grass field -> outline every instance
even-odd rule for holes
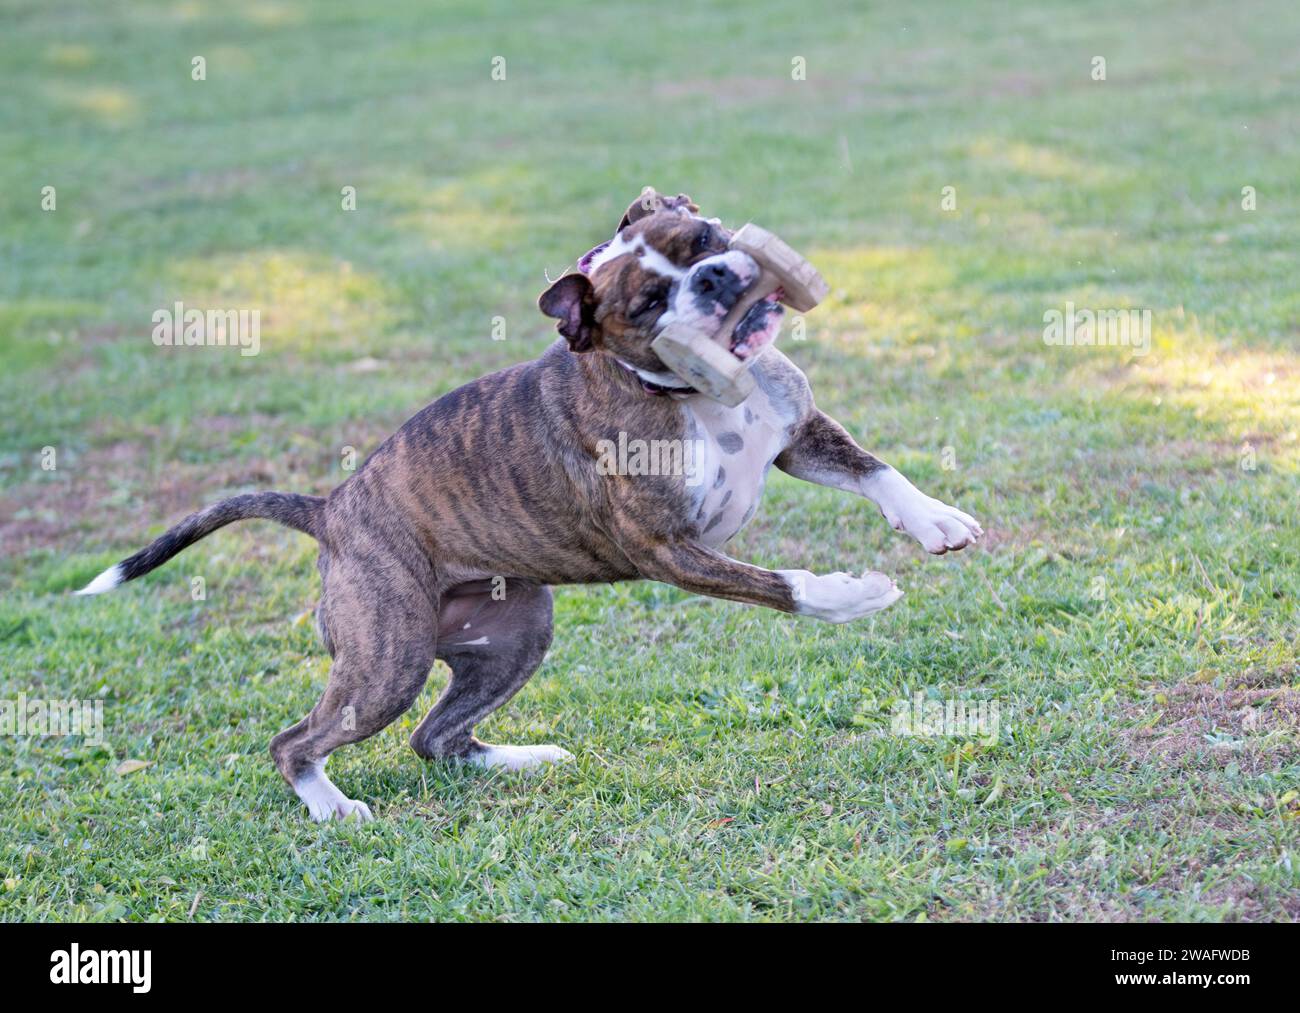
[[[699,3],[672,13],[657,4],[252,2],[88,3],[24,0],[0,5],[0,546],[0,699],[102,700],[106,740],[0,735],[0,919],[502,919],[1270,920],[1300,918],[1300,174],[1300,12],[1293,3],[942,4]],[[479,731],[487,741],[563,744],[577,761],[532,777],[420,762],[406,739],[446,679],[441,665],[408,716],[330,763],[339,786],[375,810],[373,825],[314,825],[269,762],[268,740],[311,708],[329,665],[306,614],[319,592],[311,540],[262,522],[224,530],[137,584],[93,600],[67,594],[197,506],[251,488],[323,493],[343,480],[346,447],[363,455],[425,402],[486,371],[539,354],[554,334],[534,305],[546,282],[608,233],[645,183],[686,193],[731,225],[755,219],[807,252],[834,290],[783,349],[809,374],[821,406],[928,492],[978,515],[989,534],[977,548],[936,560],[890,529],[867,503],[778,475],[732,554],[768,566],[888,571],[909,595],[872,620],[837,628],[642,584],[558,590],[555,646],[538,675]],[[151,314],[174,304],[259,309],[262,352],[154,347]],[[1151,350],[1047,346],[1043,314],[1066,306],[1151,310]],[[897,735],[895,708],[916,699],[997,705],[997,733],[971,737]]]

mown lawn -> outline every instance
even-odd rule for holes
[[[103,699],[106,741],[0,736],[0,919],[29,919],[1295,919],[1300,916],[1300,480],[1300,63],[1300,11],[1293,2],[1037,4],[690,4],[240,2],[96,3],[10,0],[0,14],[0,647],[0,699]],[[375,824],[315,826],[273,768],[265,745],[316,701],[329,661],[305,615],[318,591],[311,540],[263,523],[225,530],[139,583],[97,599],[67,593],[192,509],[241,489],[325,492],[344,478],[345,447],[365,453],[423,403],[482,372],[538,354],[553,334],[533,304],[546,282],[608,233],[644,183],[687,193],[731,225],[755,219],[806,251],[834,286],[800,342],[782,339],[829,412],[928,491],[979,516],[989,534],[976,549],[936,560],[891,531],[867,504],[779,476],[733,554],[769,566],[889,571],[909,595],[873,620],[835,628],[643,584],[558,591],[556,647],[530,686],[480,730],[490,742],[558,742],[578,760],[533,778],[422,763],[405,741],[446,677],[440,667],[406,719],[332,759],[334,780],[376,812]],[[261,310],[262,354],[153,346],[151,313],[175,303]],[[1151,351],[1046,346],[1043,316],[1065,306],[1152,310]],[[998,705],[997,734],[961,737],[895,735],[893,709],[916,696]]]

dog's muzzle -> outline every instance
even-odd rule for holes
[[[696,264],[680,284],[671,310],[661,318],[662,328],[651,347],[674,374],[696,389],[727,405],[738,405],[753,390],[754,382],[747,368],[775,340],[786,303],[802,311],[813,308],[828,291],[826,283],[811,265],[777,237],[750,223],[733,235],[728,251]]]

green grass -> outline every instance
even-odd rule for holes
[[[1294,919],[1300,916],[1297,597],[1300,593],[1300,256],[1300,16],[1293,2],[1003,5],[639,4],[179,2],[119,4],[21,0],[0,13],[0,433],[0,698],[103,699],[107,741],[0,736],[0,919]],[[578,761],[532,778],[420,762],[405,741],[446,677],[441,666],[407,718],[331,761],[335,781],[375,809],[376,824],[313,826],[271,765],[265,744],[318,698],[329,661],[302,615],[318,594],[311,541],[265,524],[223,531],[139,583],[96,600],[66,594],[190,510],[238,489],[327,490],[343,479],[343,448],[367,452],[414,410],[462,381],[541,352],[553,333],[533,304],[544,283],[604,236],[644,183],[687,192],[730,224],[755,219],[808,253],[834,286],[801,343],[782,338],[827,410],[931,493],[977,514],[990,534],[976,550],[932,560],[852,498],[779,477],[733,554],[770,566],[885,569],[910,593],[872,621],[834,628],[643,584],[558,591],[555,648],[527,689],[479,730],[491,742],[558,742]],[[262,354],[153,347],[150,314],[175,302],[262,310]],[[1153,310],[1152,354],[1045,346],[1042,314],[1064,304]],[[999,705],[998,734],[976,739],[893,735],[891,709],[916,695]],[[358,210],[340,210],[341,187],[356,186]],[[207,58],[207,81],[189,79],[193,56]],[[39,210],[45,185],[57,187],[57,211]],[[956,187],[957,211],[940,210],[942,187]],[[1107,81],[1090,79],[1093,56],[1106,56]],[[207,600],[191,600],[190,577],[205,577]],[[1242,186],[1256,187],[1258,210],[1241,209]]]

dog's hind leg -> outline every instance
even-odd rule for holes
[[[549,588],[529,581],[506,580],[495,597],[489,582],[476,582],[451,589],[443,598],[440,607],[437,656],[446,661],[453,673],[441,696],[410,738],[413,750],[423,758],[458,758],[487,767],[498,766],[519,769],[572,758],[569,753],[554,745],[506,746],[484,744],[473,736],[473,725],[508,701],[540,666],[552,639],[552,597]]]
[[[307,806],[314,821],[357,817],[363,821],[373,818],[364,802],[348,799],[323,772],[326,759],[337,747],[367,738],[400,717],[414,703],[433,664],[436,647],[437,608],[428,576],[414,574],[407,565],[373,554],[359,562],[332,561],[319,613],[323,634],[334,659],[325,693],[306,718],[273,738],[270,749],[279,770]]]

